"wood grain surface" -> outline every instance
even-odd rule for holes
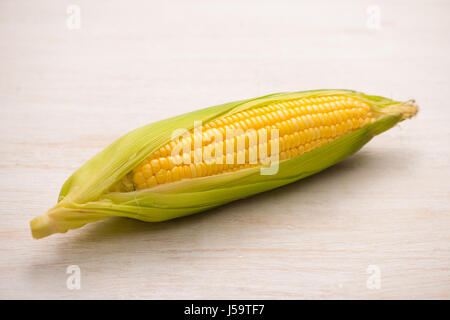
[[[450,173],[449,158],[450,116],[449,95],[450,79],[450,1],[210,1],[25,1],[1,0],[0,11],[0,299],[24,298],[89,299],[99,298],[274,299],[390,299],[448,299],[450,295]],[[216,210],[168,222],[152,224],[125,219],[111,219],[37,241],[30,236],[29,221],[55,204],[62,183],[74,170],[121,135],[141,125],[206,106],[282,91],[306,90],[321,88],[348,88],[402,100],[414,97],[421,108],[418,116],[377,137],[354,156],[317,175],[282,188],[227,205]],[[80,266],[82,288],[71,290],[66,286],[68,265]],[[80,29],[73,29],[72,18],[71,4],[80,9]],[[372,276],[379,276],[380,287],[371,286]]]

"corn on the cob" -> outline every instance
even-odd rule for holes
[[[244,197],[292,182],[324,169],[358,150],[375,135],[416,114],[417,106],[411,101],[403,103],[380,97],[344,90],[321,90],[295,93],[282,93],[245,101],[240,101],[205,109],[149,125],[134,131],[123,137],[92,159],[75,173],[64,185],[57,205],[45,214],[32,220],[31,226],[34,237],[40,238],[56,232],[65,232],[90,222],[104,219],[110,216],[125,216],[147,221],[160,221],[198,212]],[[261,170],[274,165],[277,169],[266,175]],[[173,135],[175,129],[184,129],[183,134]],[[195,125],[194,121],[201,121],[201,125]]]
[[[267,141],[260,137],[268,137],[269,146],[271,129],[279,129],[279,160],[289,159],[319,147],[325,143],[332,141],[342,135],[357,129],[374,120],[368,104],[355,98],[342,95],[331,95],[322,97],[297,99],[267,105],[240,112],[214,120],[198,129],[202,132],[201,138],[202,142],[196,150],[194,143],[196,137],[192,131],[188,137],[183,137],[169,142],[152,154],[133,170],[132,179],[133,184],[128,183],[129,177],[125,178],[116,190],[121,191],[130,191],[134,189],[144,189],[158,185],[182,180],[219,174],[246,167],[256,166],[264,160],[261,156],[261,149]],[[188,156],[187,161],[178,153],[173,157],[173,150],[188,144]],[[202,152],[202,160],[195,164],[195,151]],[[240,131],[240,134],[229,134],[231,140],[226,138],[229,131]],[[218,160],[213,151],[221,148]],[[227,143],[231,144],[231,154],[227,152]],[[225,138],[212,141],[211,136]],[[203,160],[212,153],[210,162]],[[250,140],[252,135],[257,143],[251,144]],[[270,156],[270,147],[265,146],[267,150],[267,156]],[[242,141],[242,149],[238,150],[239,141]],[[256,161],[251,161],[252,150]]]

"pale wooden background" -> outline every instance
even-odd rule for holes
[[[190,1],[0,1],[0,298],[274,298],[278,299],[311,298],[449,298],[450,286],[449,90],[450,82],[450,1]],[[63,181],[81,164],[127,131],[153,121],[214,104],[281,91],[304,90],[317,88],[349,88],[399,99],[416,98],[421,108],[419,116],[376,138],[358,154],[313,178],[209,212],[165,223],[149,224],[123,219],[113,219],[38,241],[31,239],[28,222],[54,204]],[[66,289],[66,267],[77,264],[81,269],[81,290]],[[71,3],[81,7],[81,30],[69,30],[66,25],[67,8]],[[381,30],[367,29],[368,7],[373,4],[381,8]],[[381,289],[366,288],[368,265],[377,265],[381,271]]]

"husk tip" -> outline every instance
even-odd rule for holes
[[[40,239],[48,236],[56,232],[57,232],[51,222],[50,216],[46,213],[35,218],[30,221],[30,226],[33,238],[38,239]]]
[[[374,111],[377,117],[383,117],[387,115],[399,115],[400,117],[399,122],[404,120],[409,119],[417,115],[419,108],[414,99],[410,100],[396,103],[374,108],[373,112]]]
[[[402,103],[399,107],[400,112],[401,110],[402,116],[402,120],[409,119],[417,115],[419,108],[414,99],[412,99]]]

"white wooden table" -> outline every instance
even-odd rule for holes
[[[10,1],[0,1],[0,298],[59,298],[70,299],[95,298],[273,298],[277,299],[328,298],[429,298],[448,299],[450,295],[450,182],[449,150],[450,22],[448,1],[210,1],[49,1]],[[307,90],[317,88],[348,88],[398,99],[415,98],[421,107],[419,116],[374,139],[359,153],[323,173],[294,184],[202,214],[163,223],[150,224],[124,219],[112,219],[38,241],[31,238],[28,222],[52,206],[65,179],[84,162],[127,131],[144,124],[206,106],[281,91]],[[69,290],[66,284],[70,264],[81,268],[81,289]],[[76,9],[81,9],[81,25],[77,26]],[[376,29],[378,11],[381,29]]]

